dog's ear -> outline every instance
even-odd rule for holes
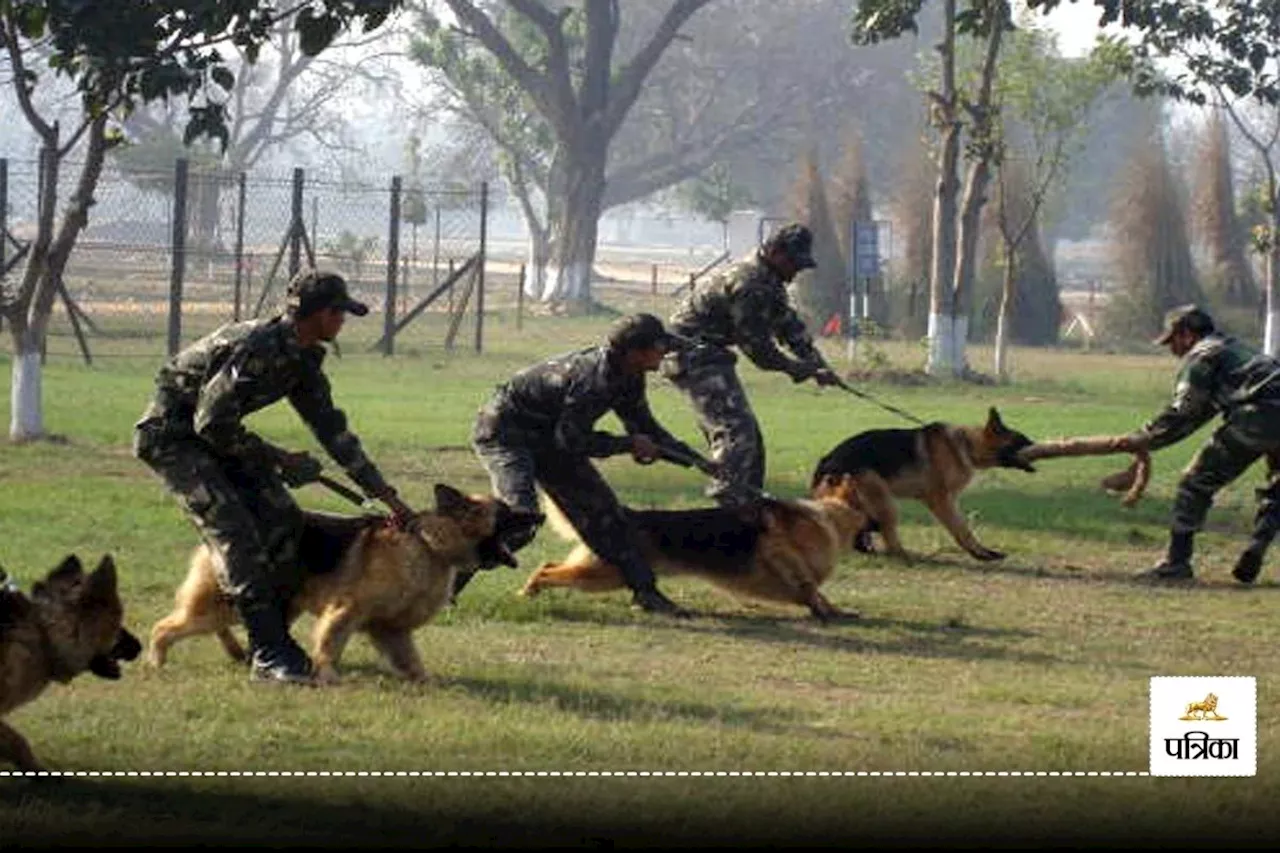
[[[990,434],[1002,434],[1008,430],[1003,423],[996,407],[992,406],[989,410],[988,419],[986,429]]]
[[[69,554],[60,564],[49,572],[43,581],[36,582],[32,588],[32,595],[36,597],[43,597],[51,595],[56,591],[63,591],[82,580],[84,576],[82,563],[76,554]]]
[[[446,484],[437,483],[434,488],[437,513],[444,515],[455,515],[467,510],[472,502],[460,491]]]
[[[117,596],[117,586],[118,582],[116,569],[113,559],[110,555],[105,555],[96,569],[89,576],[88,581],[81,595],[82,599],[97,602],[109,601]]]

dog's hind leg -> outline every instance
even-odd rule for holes
[[[370,626],[367,631],[371,641],[398,674],[411,681],[422,681],[428,678],[428,674],[413,640],[412,632],[407,630],[382,626]]]
[[[215,633],[224,650],[232,660],[241,663],[248,662],[248,654],[229,628],[221,628]]]
[[[26,772],[39,771],[45,769],[36,758],[25,738],[10,726],[0,720],[0,759],[6,760],[17,766],[19,770]]]
[[[970,529],[966,520],[953,498],[944,495],[930,494],[925,497],[924,502],[937,519],[945,526],[959,545],[974,558],[983,561],[994,561],[1004,558],[1004,553],[987,548],[980,543]]]
[[[531,598],[546,587],[571,587],[586,592],[605,592],[623,588],[626,584],[621,572],[618,568],[596,557],[588,551],[586,557],[575,551],[564,563],[545,562],[527,581],[520,594]]]

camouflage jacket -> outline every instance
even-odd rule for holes
[[[1218,334],[1211,334],[1199,340],[1183,358],[1176,380],[1172,401],[1158,416],[1146,424],[1139,433],[1148,439],[1150,449],[1155,450],[1174,444],[1191,434],[1220,411],[1228,424],[1246,440],[1273,440],[1280,437],[1280,361],[1255,351],[1238,340]]]
[[[806,378],[826,365],[801,319],[789,301],[786,285],[774,270],[758,256],[742,261],[705,282],[697,284],[669,320],[672,331],[698,341],[727,348],[736,345],[755,365],[764,370],[785,372],[794,378]],[[792,360],[777,347],[775,340],[783,343],[800,361]]]
[[[329,381],[320,368],[326,353],[321,345],[304,348],[299,344],[293,324],[284,315],[225,325],[173,357],[158,373],[156,397],[137,425],[163,424],[165,436],[179,439],[200,438],[219,454],[243,458],[271,468],[280,450],[244,428],[241,420],[285,396],[325,449],[369,495],[380,496],[388,487],[377,467],[366,456],[357,437],[349,430],[345,414],[333,404]]]
[[[603,345],[570,352],[525,369],[500,386],[494,398],[482,409],[476,432],[477,439],[548,447],[567,454],[601,458],[631,451],[631,435],[645,434],[661,448],[696,457],[698,453],[665,430],[655,419],[647,401],[644,375],[625,375]],[[617,415],[628,435],[621,436],[594,429],[595,423],[610,410]]]

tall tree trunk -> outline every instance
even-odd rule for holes
[[[594,137],[569,159],[565,171],[565,188],[563,205],[551,225],[553,236],[552,264],[548,270],[544,301],[566,302],[571,301],[589,302],[592,298],[591,287],[591,271],[595,256],[599,221],[605,189],[605,162],[607,155],[607,141]]]
[[[1280,353],[1280,243],[1276,242],[1280,234],[1280,212],[1273,219],[1271,227],[1271,239],[1265,265],[1266,318],[1264,342],[1264,353],[1275,356]]]
[[[1013,322],[1013,315],[1016,298],[1016,251],[1008,253],[1004,267],[1001,300],[998,317],[995,341],[994,367],[997,378],[1001,383],[1007,381],[1009,376],[1008,356]]]
[[[961,124],[958,117],[955,83],[955,0],[944,0],[944,36],[939,48],[942,65],[942,91],[933,97],[934,123],[942,129],[942,142],[938,157],[938,170],[933,213],[933,252],[930,279],[930,309],[928,327],[929,350],[927,372],[933,376],[953,372],[954,332],[951,285],[953,280],[956,251],[956,199],[958,191],[957,173],[960,149]]]
[[[94,203],[93,195],[100,177],[107,148],[105,134],[107,115],[105,111],[89,127],[84,161],[75,190],[70,198],[57,234],[53,237],[60,158],[65,155],[52,145],[45,149],[39,229],[24,275],[23,296],[27,298],[25,316],[13,323],[15,356],[12,372],[10,438],[15,441],[36,439],[44,435],[40,357],[54,303],[65,268],[76,241],[88,220],[88,210]]]

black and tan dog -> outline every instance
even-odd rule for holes
[[[120,679],[120,660],[134,660],[142,650],[140,642],[123,626],[123,606],[118,594],[116,570],[111,556],[104,557],[93,572],[86,575],[77,556],[69,555],[43,579],[33,584],[30,598],[15,588],[0,584],[0,717],[37,698],[51,682],[67,683],[87,671],[106,679]],[[0,760],[11,762],[24,772],[44,770],[24,738],[0,719]]]
[[[701,578],[729,592],[745,597],[805,606],[819,620],[857,617],[856,613],[840,611],[819,591],[868,519],[860,509],[852,477],[832,478],[822,498],[790,500],[763,498],[741,511],[721,507],[669,510],[624,510],[640,534],[644,553],[657,576],[689,575]],[[545,563],[531,575],[520,594],[530,597],[549,587],[570,587],[586,592],[606,592],[626,586],[619,568],[597,556],[588,545],[581,543],[563,561]],[[578,534],[551,501],[545,501],[550,526],[567,539],[578,540]]]
[[[914,429],[884,429],[865,431],[840,443],[817,463],[811,482],[811,494],[817,498],[829,493],[831,478],[850,474],[855,480],[861,508],[870,520],[857,539],[858,550],[871,551],[870,534],[878,530],[884,538],[887,552],[899,557],[907,557],[898,535],[898,514],[895,498],[919,499],[947,529],[962,548],[978,560],[988,561],[1002,559],[1005,554],[985,547],[976,539],[959,507],[958,498],[979,470],[1002,466],[1032,472],[1036,470],[1018,452],[1035,444],[1028,436],[1006,427],[993,406],[985,426],[960,426],[938,422]]]
[[[516,567],[518,562],[503,542],[504,534],[541,517],[513,509],[495,496],[465,495],[446,484],[435,485],[436,510],[418,514],[421,530],[417,534],[392,528],[379,516],[346,516],[306,511],[300,559],[308,577],[291,605],[291,620],[306,611],[316,616],[312,651],[317,683],[338,681],[337,664],[352,634],[364,631],[397,674],[411,680],[423,680],[427,674],[413,641],[413,631],[430,620],[449,602],[458,571],[472,571],[501,564]],[[239,620],[230,599],[221,591],[215,576],[214,553],[204,543],[195,549],[187,578],[176,593],[176,609],[153,627],[148,658],[151,664],[162,667],[168,650],[180,638],[214,632],[231,658],[243,661],[246,653],[229,628]]]

